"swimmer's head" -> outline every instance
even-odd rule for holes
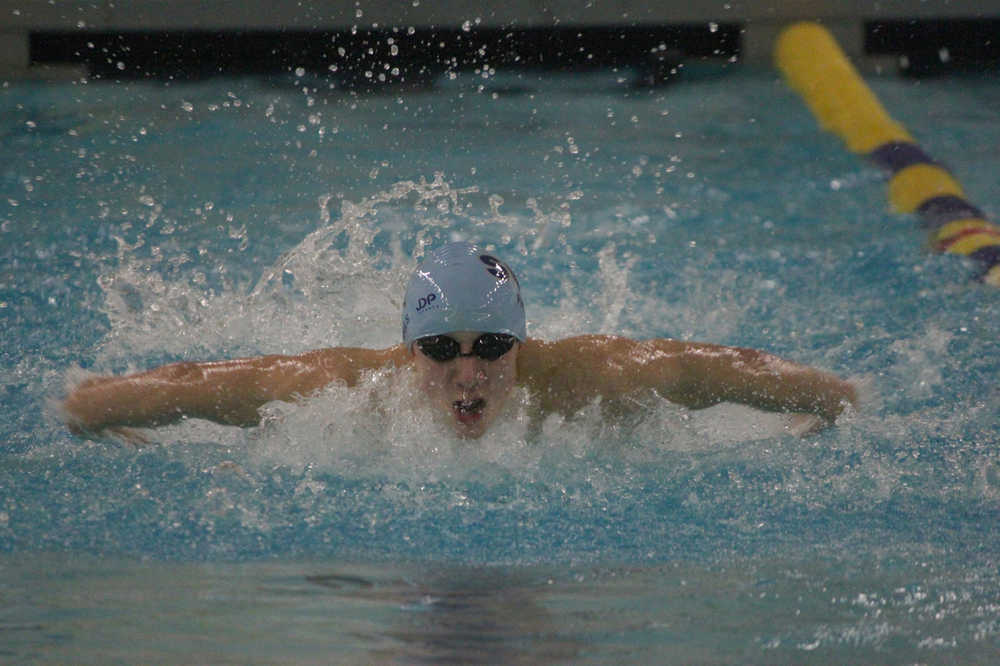
[[[527,338],[524,307],[517,278],[506,264],[467,242],[454,242],[441,247],[427,255],[411,277],[405,294],[402,316],[402,335],[404,343],[409,346],[419,338],[462,331],[471,331],[512,335],[522,342]]]

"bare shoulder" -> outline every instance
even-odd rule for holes
[[[403,348],[374,349],[341,347],[314,350],[295,355],[269,355],[225,361],[191,364],[188,374],[194,374],[187,384],[203,384],[212,391],[224,387],[246,397],[253,403],[273,400],[289,400],[300,395],[307,395],[339,381],[351,387],[359,382],[366,371],[407,362],[408,355]]]
[[[688,351],[686,343],[665,339],[638,341],[620,336],[600,335],[581,335],[549,342],[530,339],[523,344],[519,354],[518,369],[520,382],[541,399],[545,411],[571,412],[579,409],[597,397],[608,400],[614,400],[635,392],[650,383],[647,374],[655,374],[659,386],[670,384],[670,376],[679,376],[684,356]]]
[[[689,343],[668,339],[660,339],[640,341],[614,335],[580,335],[553,341],[530,339],[523,343],[519,360],[519,373],[528,381],[537,376],[547,376],[553,373],[600,372],[607,368],[617,371],[622,370],[624,365],[640,366],[651,361],[673,357],[680,358],[691,351]]]
[[[364,372],[391,366],[400,367],[411,362],[411,356],[403,345],[397,345],[389,348],[379,349],[348,347],[324,348],[289,357],[262,357],[277,366],[286,366],[286,371],[293,373],[303,373],[315,376],[318,386],[336,381],[342,381],[351,386],[359,381]]]

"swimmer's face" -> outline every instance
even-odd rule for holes
[[[477,438],[483,435],[500,413],[515,386],[517,378],[516,368],[519,344],[514,340],[510,350],[491,361],[474,352],[481,351],[488,357],[506,348],[504,340],[492,335],[473,332],[460,332],[416,341],[413,346],[414,360],[419,386],[430,405],[452,425],[459,436],[465,438]],[[434,356],[446,356],[455,349],[446,338],[454,340],[458,344],[459,356],[452,354],[450,360],[435,360]]]

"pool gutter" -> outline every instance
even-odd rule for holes
[[[0,74],[6,78],[32,76],[46,77],[79,71],[81,59],[57,62],[36,46],[40,38],[58,36],[85,38],[90,35],[162,36],[192,34],[235,37],[280,36],[302,39],[309,36],[349,35],[360,30],[371,34],[402,33],[434,35],[438,32],[465,34],[470,38],[484,31],[525,33],[577,30],[582,34],[615,29],[650,32],[649,42],[631,43],[635,49],[648,51],[657,47],[655,30],[670,27],[700,28],[711,33],[713,26],[735,26],[740,38],[735,45],[730,37],[716,49],[719,56],[752,65],[770,66],[773,43],[781,29],[792,21],[817,20],[830,30],[850,58],[864,66],[870,61],[880,65],[893,50],[892,43],[882,43],[880,49],[872,49],[871,23],[883,21],[905,26],[912,22],[1000,19],[1000,0],[957,0],[929,3],[919,0],[877,3],[859,0],[793,0],[771,3],[712,0],[696,3],[683,0],[596,2],[587,3],[526,1],[499,3],[471,2],[460,0],[424,0],[356,2],[313,0],[292,3],[279,0],[149,0],[75,2],[39,0],[0,0]],[[681,56],[703,48],[703,35],[694,40],[677,37],[666,45]],[[566,53],[566,49],[552,52],[548,62]]]

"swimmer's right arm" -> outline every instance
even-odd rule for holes
[[[260,422],[259,408],[272,400],[291,401],[315,392],[334,382],[357,383],[363,372],[393,364],[402,365],[409,358],[403,347],[380,350],[349,348],[324,349],[293,356],[269,356],[213,362],[182,362],[131,375],[98,377],[83,381],[72,390],[63,402],[66,421],[72,431],[81,434],[126,427],[152,427],[168,424],[184,418],[201,418],[228,425],[253,426]]]

